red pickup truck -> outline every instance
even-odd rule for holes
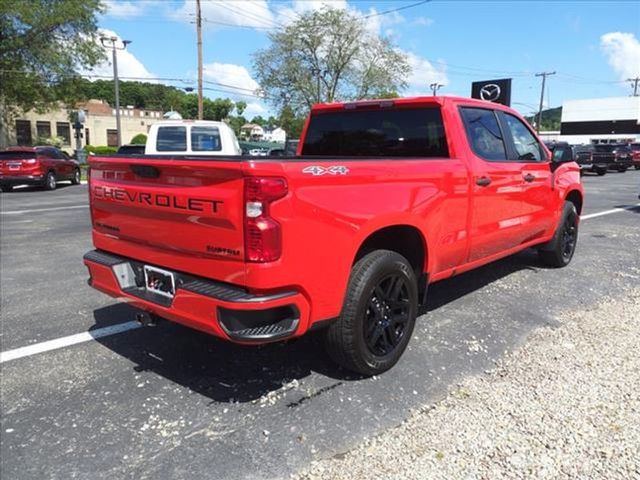
[[[312,330],[321,330],[330,356],[344,367],[369,376],[394,366],[409,342],[420,304],[426,300],[427,285],[534,246],[544,262],[556,268],[568,265],[574,253],[583,194],[577,163],[557,163],[520,115],[506,107],[482,101],[449,97],[421,97],[402,99],[316,105],[307,120],[295,157],[209,157],[97,156],[90,157],[90,205],[95,249],[84,256],[92,287],[141,308],[141,320],[162,317],[234,342],[255,344],[298,337]]]

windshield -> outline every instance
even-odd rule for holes
[[[361,110],[345,110],[312,114],[302,151],[302,155],[341,156],[399,157],[408,156],[435,157],[448,157],[449,155],[440,108],[395,108],[397,109]]]

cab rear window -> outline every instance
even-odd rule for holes
[[[221,143],[219,129],[216,127],[194,127],[191,128],[191,149],[194,151],[221,151]]]
[[[449,155],[443,122],[440,109],[436,107],[424,108],[413,108],[345,110],[313,114],[306,134],[302,151],[302,155],[334,156],[399,157],[448,157]]]
[[[158,127],[156,146],[157,151],[185,152],[187,148],[186,127],[178,126],[168,126],[164,127]]]

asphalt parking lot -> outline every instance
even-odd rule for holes
[[[557,324],[556,316],[571,309],[588,309],[605,298],[623,296],[640,280],[640,171],[583,177],[587,195],[577,253],[570,267],[556,271],[542,267],[530,250],[431,287],[427,314],[419,319],[409,350],[395,369],[374,379],[356,379],[331,365],[312,337],[265,347],[238,347],[174,324],[164,323],[154,328],[138,328],[13,359],[2,358],[1,369],[0,469],[3,479],[26,478],[285,478],[312,460],[341,452],[357,442],[403,421],[413,409],[437,400],[459,378],[489,369],[497,358],[520,343],[535,327]],[[86,186],[61,186],[53,193],[24,188],[1,196],[0,283],[2,299],[0,350],[5,353],[47,341],[133,322],[135,311],[87,287],[82,255],[92,248]]]

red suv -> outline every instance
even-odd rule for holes
[[[64,152],[57,148],[48,146],[39,146],[35,147],[11,147],[6,150],[0,151],[0,190],[9,191],[16,185],[37,185],[49,190],[55,190],[58,181],[70,180],[72,184],[79,184],[81,177],[79,163],[71,158]]]

